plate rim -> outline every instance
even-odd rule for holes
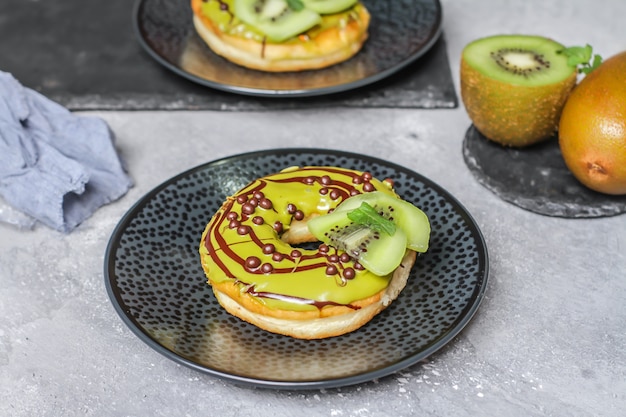
[[[401,165],[368,155],[339,150],[315,148],[276,148],[258,150],[229,155],[205,162],[183,171],[165,180],[148,191],[129,207],[114,228],[106,245],[104,256],[104,278],[106,290],[113,307],[124,323],[140,340],[157,352],[174,362],[202,373],[242,386],[286,390],[306,390],[339,388],[367,382],[388,376],[424,360],[454,340],[473,318],[484,300],[489,280],[489,255],[486,241],[478,224],[470,213],[456,197],[433,181],[423,175]],[[484,265],[477,271],[480,281],[474,290],[475,295],[472,302],[465,307],[457,324],[446,332],[437,340],[427,347],[387,366],[352,375],[321,380],[297,381],[266,379],[239,375],[204,366],[177,353],[168,349],[148,334],[125,310],[112,285],[113,270],[115,258],[114,246],[137,210],[144,205],[165,188],[181,179],[207,167],[226,164],[235,160],[271,155],[284,155],[293,153],[308,153],[316,155],[329,155],[359,159],[400,171],[418,179],[425,185],[439,193],[460,210],[459,214],[476,236],[478,256]]]
[[[357,89],[380,81],[400,71],[426,54],[434,46],[441,36],[443,31],[443,10],[440,0],[429,0],[437,7],[437,16],[434,28],[423,47],[416,52],[407,56],[391,67],[367,77],[362,78],[351,82],[319,88],[288,90],[265,89],[237,86],[230,84],[225,84],[206,79],[188,72],[163,57],[152,48],[143,36],[139,23],[139,14],[144,3],[151,0],[135,0],[132,13],[132,23],[133,31],[139,43],[146,52],[161,65],[178,75],[194,83],[220,91],[254,97],[277,98],[313,97],[339,93]]]

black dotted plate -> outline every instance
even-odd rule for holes
[[[405,0],[383,1],[363,0],[372,16],[368,39],[361,51],[351,59],[339,64],[320,70],[296,72],[274,73],[252,70],[233,64],[212,52],[196,33],[192,21],[192,13],[189,0],[138,0],[135,4],[133,20],[135,32],[140,43],[150,56],[166,68],[183,77],[196,83],[224,91],[254,96],[273,97],[305,97],[347,91],[370,84],[388,77],[424,55],[435,43],[441,34],[442,10],[439,0]]]
[[[243,154],[211,162],[182,173],[154,189],[133,206],[116,227],[106,250],[105,279],[108,293],[117,312],[134,333],[150,346],[170,359],[197,370],[241,384],[288,389],[325,388],[355,384],[384,376],[416,363],[435,352],[455,337],[469,321],[478,308],[486,289],[488,273],[488,254],[481,232],[469,213],[447,192],[429,180],[403,167],[370,157],[336,151],[303,149],[279,149]],[[400,195],[423,209],[430,218],[432,231],[429,251],[417,259],[406,287],[394,303],[362,328],[350,334],[322,340],[306,341],[269,333],[229,315],[220,307],[207,284],[198,255],[199,241],[206,224],[225,199],[253,179],[296,165],[329,165],[368,171],[378,178],[392,178]]]

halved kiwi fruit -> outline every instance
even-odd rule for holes
[[[576,67],[568,65],[567,58],[561,51],[565,49],[563,45],[545,37],[525,35],[497,35],[476,40],[468,44],[462,52],[460,77],[462,99],[469,116],[477,129],[486,137],[507,146],[522,147],[548,139],[555,134],[562,109],[569,94],[576,83]]]

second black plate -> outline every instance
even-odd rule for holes
[[[247,69],[231,63],[212,52],[195,32],[192,22],[192,14],[189,0],[138,0],[135,6],[133,22],[138,39],[147,52],[158,62],[177,74],[194,82],[220,90],[247,95],[270,97],[287,96],[291,97],[320,95],[341,92],[364,86],[390,76],[425,54],[434,44],[441,34],[442,9],[439,0],[425,0],[363,1],[372,16],[369,32],[369,38],[361,51],[349,61],[321,70],[284,73],[271,73]]]
[[[573,175],[567,167],[561,154],[557,137],[521,149],[504,147],[486,138],[473,125],[468,128],[463,143],[463,155],[466,164],[478,182],[503,200],[529,211],[548,216],[571,218],[591,218],[618,215],[626,212],[626,196],[602,194],[585,187]]]

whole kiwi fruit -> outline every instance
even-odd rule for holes
[[[577,79],[576,66],[569,65],[566,56],[560,52],[566,48],[559,43],[541,36],[521,35],[496,35],[475,40],[467,45],[462,52],[460,75],[462,101],[470,118],[477,129],[489,139],[506,146],[523,147],[545,140],[554,136],[557,130],[562,109]]]

